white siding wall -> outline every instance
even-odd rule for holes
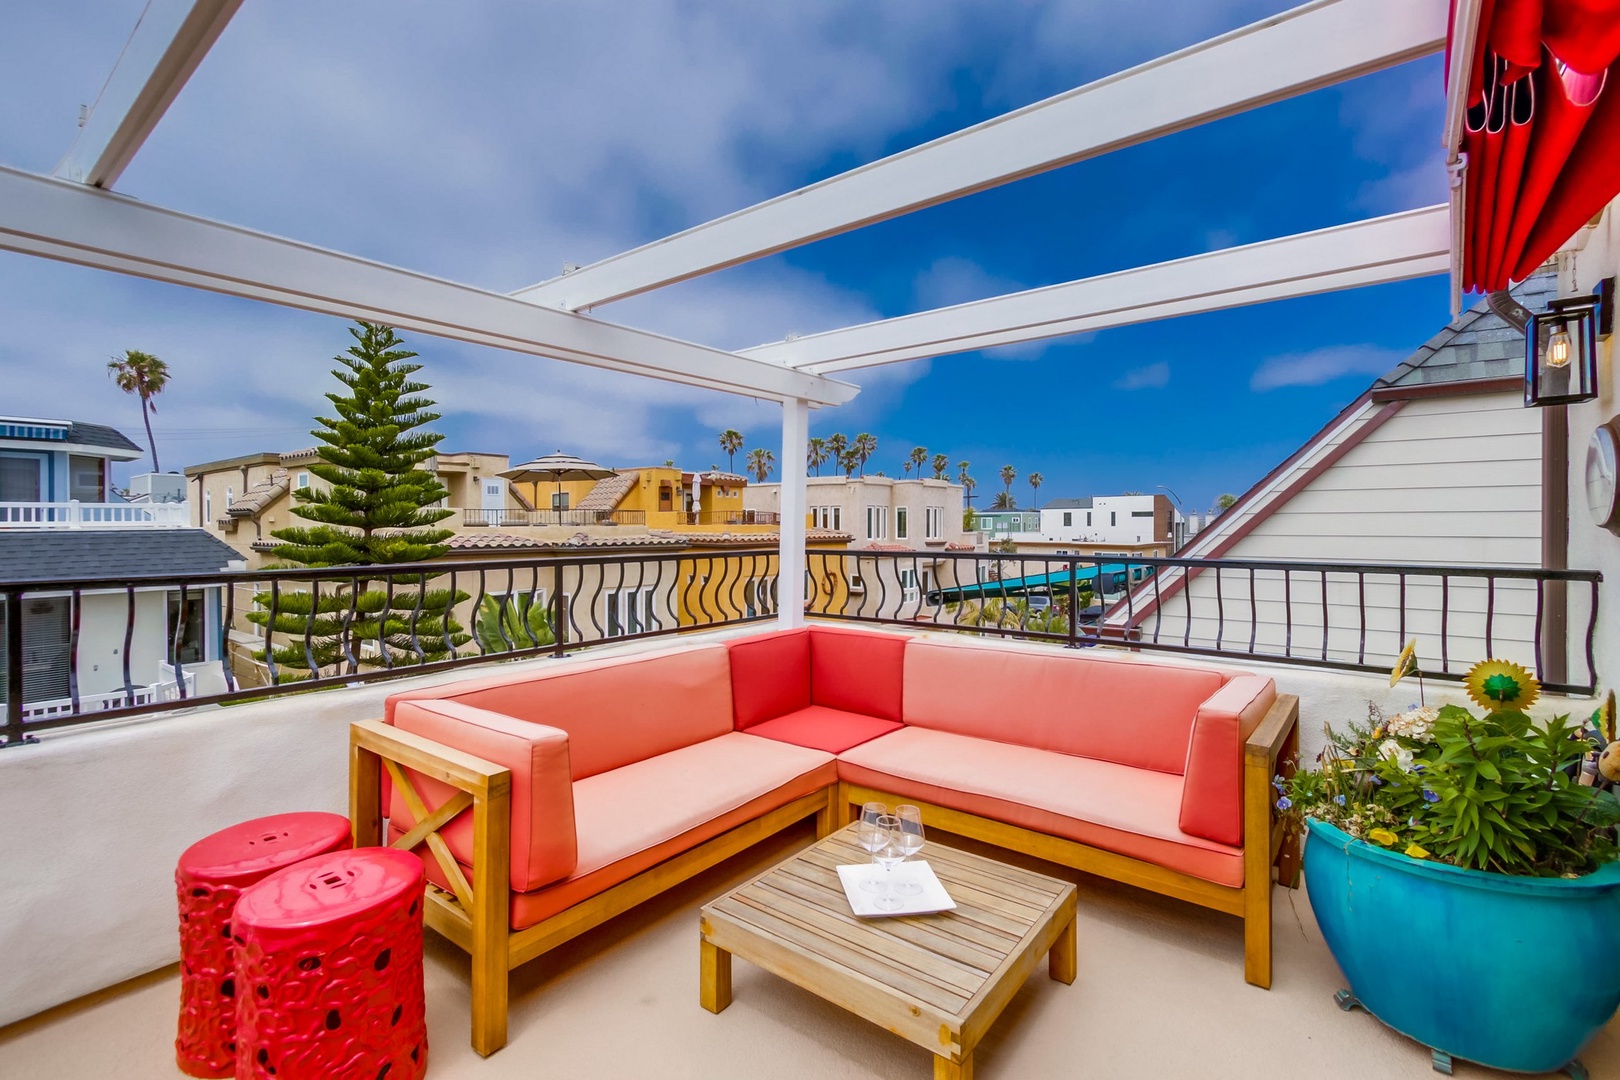
[[[1511,393],[1411,401],[1229,549],[1223,558],[1369,563],[1534,567],[1540,565],[1540,413],[1523,407],[1520,395]],[[1453,670],[1490,655],[1530,662],[1534,659],[1536,588],[1533,583],[1502,582],[1492,593],[1483,581],[1453,580],[1444,596],[1437,578],[1407,578],[1403,621],[1400,580],[1393,575],[1329,574],[1325,590],[1321,574],[1260,572],[1202,573],[1141,624],[1144,638],[1202,646],[1256,650],[1373,663],[1394,659],[1406,638],[1415,637],[1426,669],[1441,670],[1442,652]],[[1274,484],[1280,491],[1343,438],[1335,438]],[[1571,624],[1584,627],[1583,592],[1571,601]],[[1490,642],[1486,641],[1486,610],[1492,612]],[[1177,575],[1166,573],[1160,588]]]

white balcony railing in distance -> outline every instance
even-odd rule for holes
[[[75,501],[60,502],[0,502],[0,529],[73,528],[185,527],[190,524],[187,503],[91,503]]]

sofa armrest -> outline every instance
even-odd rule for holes
[[[1199,707],[1195,716],[1184,769],[1184,783],[1179,825],[1183,832],[1235,847],[1244,843],[1243,790],[1246,747],[1251,736],[1260,728],[1278,696],[1273,679],[1246,673],[1232,678]]]
[[[509,855],[511,888],[523,893],[568,877],[578,863],[568,738],[564,731],[449,700],[418,699],[397,702],[392,724],[396,730],[416,734],[511,771]],[[473,866],[473,823],[459,819],[446,825],[441,833],[458,861]],[[455,788],[427,771],[417,770],[417,787],[427,807],[436,808],[454,796]],[[389,796],[388,816],[408,829],[416,823],[410,808],[397,790]]]

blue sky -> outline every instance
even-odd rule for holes
[[[1139,0],[1133,4],[849,1],[771,5],[741,0],[564,3],[286,2],[245,5],[117,187],[144,200],[507,291],[1048,96],[1289,7],[1283,0]],[[1442,72],[1433,58],[600,309],[596,315],[724,347],[739,347],[1441,202]],[[872,431],[881,445],[869,469],[895,474],[913,444],[969,461],[984,491],[1002,464],[1045,474],[1042,498],[1171,487],[1190,510],[1248,486],[1447,320],[1446,283],[1435,278],[853,373],[864,393],[851,405],[813,415],[812,433]],[[0,410],[110,422],[139,438],[139,410],[104,377],[105,359],[131,346],[163,355],[175,373],[155,421],[164,467],[302,444],[346,335],[342,321],[0,253]],[[530,455],[562,447],[622,467],[672,458],[698,468],[721,460],[714,433],[735,426],[755,445],[779,448],[778,409],[758,402],[412,335],[444,412],[445,446]],[[11,0],[0,48],[0,163],[47,172],[71,143],[78,106],[93,99],[142,7],[140,0]]]

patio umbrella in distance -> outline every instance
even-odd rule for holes
[[[500,473],[501,477],[516,482],[530,482],[536,485],[535,501],[538,505],[538,483],[543,480],[555,481],[559,494],[563,480],[598,480],[617,475],[614,470],[557,450],[552,454],[537,458]]]

